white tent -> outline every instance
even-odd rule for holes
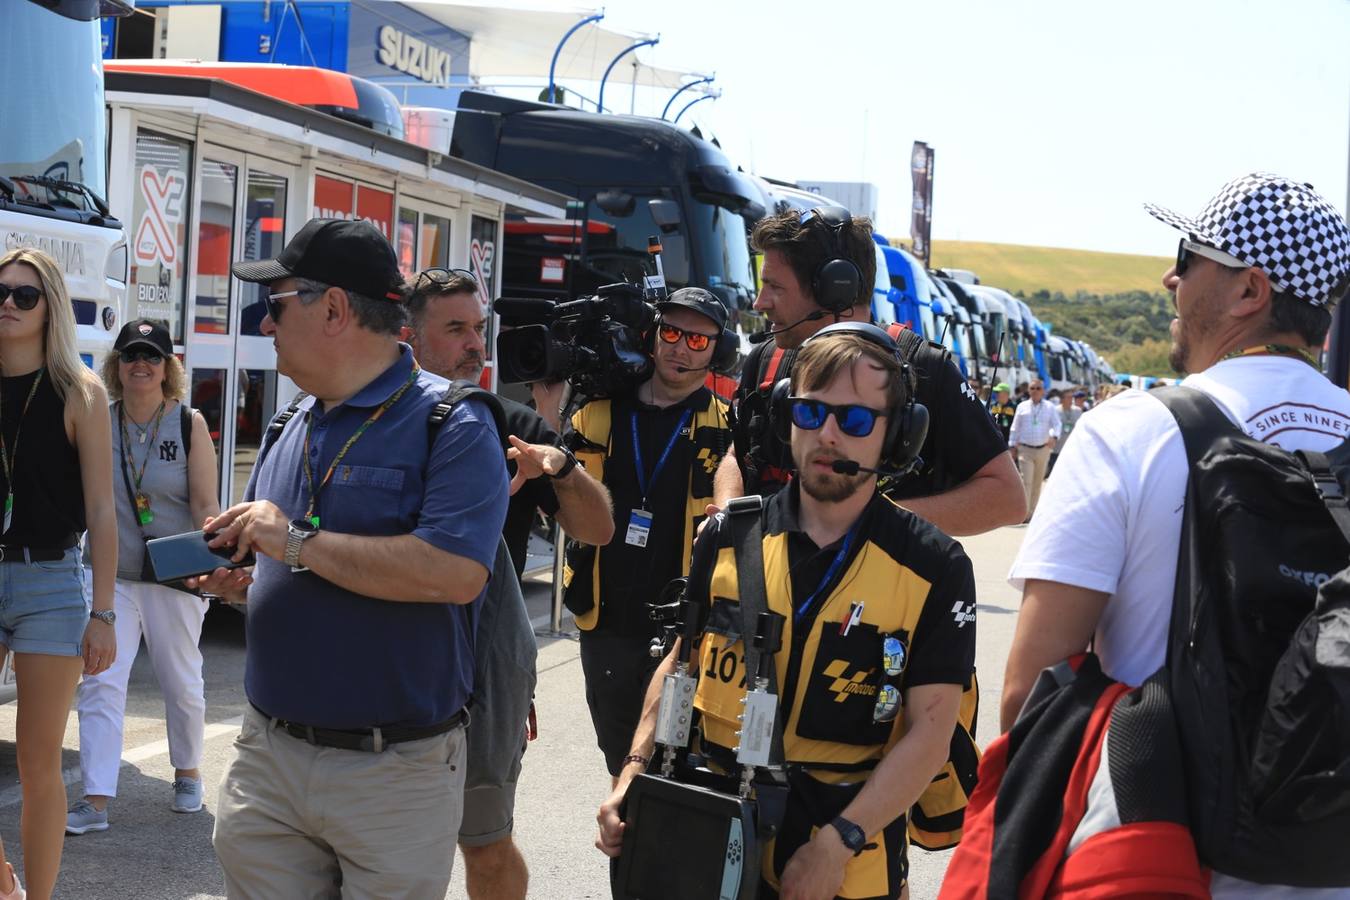
[[[470,73],[475,79],[546,78],[555,49],[569,29],[597,10],[575,5],[535,0],[497,0],[487,3],[464,0],[405,0],[404,5],[471,37]],[[599,82],[611,61],[632,44],[651,35],[606,29],[602,21],[585,25],[566,42],[559,57],[555,77],[559,81],[564,79]],[[635,74],[632,66],[637,54],[631,54],[621,60],[610,77],[617,83],[676,89],[687,79],[687,73],[640,64]]]

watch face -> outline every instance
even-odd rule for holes
[[[308,533],[314,533],[318,531],[318,527],[308,520],[303,518],[298,518],[290,521],[290,528],[297,531]]]

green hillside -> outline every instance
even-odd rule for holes
[[[1082,292],[1104,296],[1139,290],[1161,294],[1161,276],[1171,263],[1169,258],[1090,251],[1006,244],[954,241],[933,241],[932,265],[936,268],[959,268],[974,271],[984,283],[1027,296],[1043,290],[1052,295],[1057,292],[1070,297]]]

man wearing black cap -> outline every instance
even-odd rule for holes
[[[730,443],[725,404],[703,386],[719,342],[733,339],[725,329],[727,310],[708,290],[684,287],[658,305],[659,317],[649,338],[655,373],[629,395],[589,402],[575,414],[567,442],[591,474],[600,473],[613,498],[614,537],[604,548],[569,546],[564,600],[581,631],[581,653],[588,701],[599,744],[612,777],[621,772],[641,710],[647,682],[660,659],[649,655],[650,641],[658,632],[649,618],[647,605],[671,579],[687,574],[692,540],[713,494],[712,476]]]
[[[384,235],[367,222],[317,219],[306,224],[275,260],[234,264],[236,278],[268,285],[262,332],[275,340],[279,368],[306,393],[264,440],[244,500],[207,524],[215,544],[257,554],[253,577],[219,570],[204,582],[214,592],[247,593],[246,713],[234,760],[221,786],[214,841],[231,897],[358,896],[444,898],[462,811],[466,707],[472,689],[473,655],[468,607],[480,598],[494,563],[507,502],[507,477],[491,411],[476,399],[459,403],[439,430],[430,431],[429,414],[446,392],[447,381],[421,370],[398,336],[404,321],[404,288],[394,252]]]
[[[1342,215],[1306,183],[1257,172],[1229,182],[1194,219],[1149,205],[1149,213],[1182,232],[1175,263],[1161,278],[1175,306],[1170,361],[1189,387],[1204,393],[1249,436],[1290,450],[1330,451],[1350,435],[1350,394],[1324,377],[1316,360],[1331,321],[1331,309],[1350,289],[1350,231]],[[1080,419],[1061,456],[1011,570],[1010,582],[1024,594],[1007,667],[1000,714],[1004,731],[1011,726],[1040,671],[1092,646],[1106,675],[1134,687],[1164,665],[1190,471],[1181,430],[1167,406],[1147,391],[1127,390]],[[1302,896],[1298,888],[1250,884],[1215,871],[1210,886],[1214,898]],[[1308,893],[1319,898],[1350,897],[1350,887]],[[1261,627],[1274,643],[1278,623],[1263,618]],[[1066,545],[1093,547],[1091,554],[1062,554]],[[1250,506],[1257,527],[1262,505]]]

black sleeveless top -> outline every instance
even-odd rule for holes
[[[44,374],[25,416],[23,410],[37,372],[0,379],[0,422],[14,477],[14,500],[11,527],[0,538],[0,542],[9,547],[25,546],[41,550],[62,549],[74,546],[86,526],[83,490],[78,454],[67,438],[64,423],[64,403],[56,391],[49,372]],[[0,468],[0,502],[10,489],[4,471]],[[17,456],[14,455],[16,435],[18,439]]]

